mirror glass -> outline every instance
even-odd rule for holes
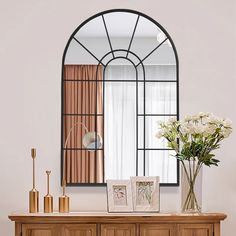
[[[62,80],[62,127],[61,148],[62,178],[69,186],[78,185],[104,185],[107,179],[128,179],[132,176],[160,176],[161,185],[178,185],[179,180],[178,163],[173,155],[173,150],[169,149],[165,141],[154,137],[158,131],[158,122],[167,120],[172,117],[178,118],[178,61],[175,48],[170,37],[163,27],[149,17],[141,13],[129,10],[111,10],[95,15],[79,26],[71,36],[66,46],[63,57]]]

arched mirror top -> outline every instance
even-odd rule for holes
[[[99,13],[89,18],[80,25],[73,33],[69,39],[63,55],[63,64],[95,64],[100,63],[105,65],[107,61],[115,57],[120,56],[129,57],[138,67],[143,61],[143,64],[160,64],[177,65],[178,59],[175,46],[169,34],[160,24],[150,17],[142,13],[136,11],[124,9],[114,9]],[[82,47],[77,47],[79,43]]]

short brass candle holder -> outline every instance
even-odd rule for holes
[[[52,213],[53,211],[53,198],[51,194],[50,196],[50,189],[49,191],[50,185],[49,186],[50,182],[49,180],[51,172],[52,171],[46,171],[47,177],[47,194],[44,198],[44,213]]]
[[[59,212],[62,213],[68,213],[69,211],[70,198],[67,195],[66,197],[65,190],[66,182],[64,179],[62,184],[63,190],[63,194],[60,198],[59,196]]]
[[[29,212],[31,213],[35,213],[39,212],[39,192],[36,190],[35,185],[35,162],[36,154],[36,150],[37,149],[33,148],[31,150],[31,156],[33,160],[33,187],[31,191],[29,193]]]

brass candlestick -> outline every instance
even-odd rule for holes
[[[46,171],[47,177],[47,194],[44,198],[44,212],[47,213],[52,213],[53,211],[53,198],[51,194],[50,196],[49,189],[49,179],[51,172],[52,171]]]
[[[59,196],[59,212],[62,213],[68,213],[69,211],[69,202],[70,200],[68,196],[66,196],[65,191],[66,182],[64,178],[62,185],[63,189],[63,194],[60,198]]]
[[[33,160],[33,187],[32,189],[29,193],[29,212],[32,213],[37,213],[39,210],[39,192],[36,190],[35,185],[35,162],[36,154],[36,150],[37,149],[33,148],[31,150],[31,156]]]

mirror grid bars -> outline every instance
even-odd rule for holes
[[[146,151],[168,151],[173,150],[168,148],[146,148],[146,131],[145,133],[146,126],[146,117],[175,117],[179,120],[179,92],[178,69],[178,62],[177,53],[173,43],[170,37],[164,29],[156,22],[154,22],[157,26],[163,30],[168,36],[152,50],[142,59],[136,54],[130,50],[134,39],[136,30],[139,22],[140,16],[143,16],[153,21],[152,19],[141,13],[135,11],[127,10],[121,10],[117,9],[117,10],[106,11],[102,13],[96,14],[93,18],[101,16],[104,26],[110,51],[107,53],[100,59],[88,48],[84,45],[74,36],[78,31],[87,21],[75,30],[70,39],[64,52],[63,61],[63,65],[64,65],[65,56],[69,43],[72,39],[76,42],[88,53],[98,62],[96,72],[96,79],[91,81],[86,79],[76,80],[64,79],[64,73],[62,65],[62,143],[62,148],[61,146],[62,153],[61,155],[63,159],[63,150],[89,150],[85,148],[63,148],[63,117],[70,116],[83,116],[94,117],[95,121],[95,132],[97,133],[97,120],[98,116],[103,117],[103,139],[105,139],[104,127],[105,123],[104,105],[105,97],[105,82],[119,82],[136,83],[136,175],[138,175],[139,151],[143,151],[143,174],[145,177],[145,165]],[[64,101],[63,85],[68,82],[96,82],[96,97],[97,99],[98,88],[97,84],[102,82],[103,104],[103,114],[98,114],[97,109],[97,101],[95,104],[95,114],[76,114],[64,113],[63,105]],[[148,58],[164,44],[169,39],[175,52],[176,62],[176,80],[146,80],[145,75],[145,70],[144,61]],[[150,114],[146,113],[146,82],[151,83],[176,83],[176,114],[164,114],[152,113]],[[123,48],[117,49],[113,49],[112,43],[110,39],[109,33],[104,16],[106,13],[115,12],[118,11],[129,12],[137,14],[137,18],[133,30],[127,50]],[[123,59],[129,61],[134,67],[136,76],[135,80],[112,80],[105,78],[105,71],[109,63],[117,59]],[[143,126],[144,132],[143,139],[143,148],[138,146],[139,122],[138,117],[143,117]],[[139,83],[143,83],[143,113],[139,113],[138,108],[138,98],[139,94],[138,89]],[[106,185],[104,178],[102,183],[67,183],[68,186],[102,186]],[[179,186],[179,163],[177,160],[177,183],[160,183],[161,186]],[[98,69],[101,64],[103,67],[103,77],[102,81],[97,79]],[[95,142],[95,159],[97,155],[97,150],[105,150],[104,141],[102,149],[97,147],[97,142]],[[129,58],[129,54],[132,54],[138,61],[137,65]],[[142,73],[142,78],[138,78],[138,72],[137,68],[141,65]],[[103,62],[106,57],[112,54],[112,59],[105,63]],[[115,52],[123,52],[126,56],[115,56]],[[61,167],[62,173],[64,168],[62,165]],[[90,18],[88,21],[92,19]]]

